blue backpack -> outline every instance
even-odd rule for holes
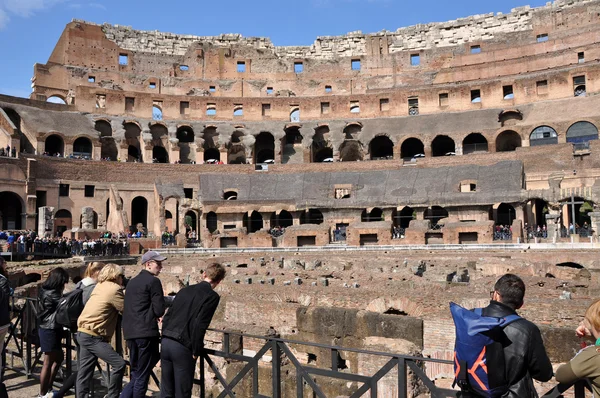
[[[493,398],[500,397],[508,391],[509,386],[504,377],[504,364],[503,355],[494,358],[494,363],[488,363],[488,346],[495,342],[494,335],[498,334],[505,327],[511,323],[520,319],[519,315],[511,315],[501,318],[482,316],[482,308],[468,310],[454,303],[450,303],[450,310],[454,321],[456,334],[454,357],[454,366],[455,376],[454,385],[458,385],[462,391],[485,397]],[[494,372],[490,378],[488,374],[488,364],[490,368],[490,372]]]

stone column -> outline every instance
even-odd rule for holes
[[[39,217],[38,224],[38,235],[42,237],[46,237],[52,235],[54,231],[54,208],[46,206],[44,207],[39,207],[38,210]]]
[[[598,236],[598,232],[600,227],[600,212],[589,212],[588,215],[591,219],[591,228],[593,231],[593,236],[596,237]]]
[[[83,230],[87,230],[94,229],[93,220],[94,222],[94,211],[92,207],[87,206],[82,208],[81,212],[82,214],[82,218],[81,227]]]
[[[546,221],[547,233],[548,239],[551,239],[555,243],[560,237],[560,214],[553,212],[545,215]]]

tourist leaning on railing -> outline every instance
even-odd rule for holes
[[[77,340],[80,346],[80,350],[78,358],[78,371],[76,389],[78,398],[87,398],[89,393],[89,383],[93,375],[96,364],[99,358],[111,366],[111,374],[107,398],[118,398],[122,388],[122,381],[126,365],[125,360],[110,346],[110,340],[115,332],[119,313],[123,311],[124,301],[123,287],[124,279],[123,268],[115,264],[108,264],[99,272],[98,283],[92,292],[91,296],[78,320],[78,327]]]

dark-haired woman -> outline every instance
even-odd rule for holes
[[[68,273],[62,267],[57,267],[51,271],[47,279],[41,286],[38,297],[38,332],[41,350],[44,354],[43,364],[40,376],[40,397],[45,397],[51,390],[55,378],[59,368],[64,358],[61,343],[63,335],[62,327],[55,322],[55,314],[57,306],[62,296],[65,286],[69,279]]]

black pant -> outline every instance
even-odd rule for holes
[[[163,337],[161,351],[161,398],[190,398],[192,394],[193,381],[196,362],[190,350],[175,340]]]
[[[131,373],[130,382],[124,388],[121,394],[121,398],[142,398],[146,396],[149,381],[152,370],[160,358],[159,349],[159,338],[146,338],[126,340],[130,355],[130,361]]]

